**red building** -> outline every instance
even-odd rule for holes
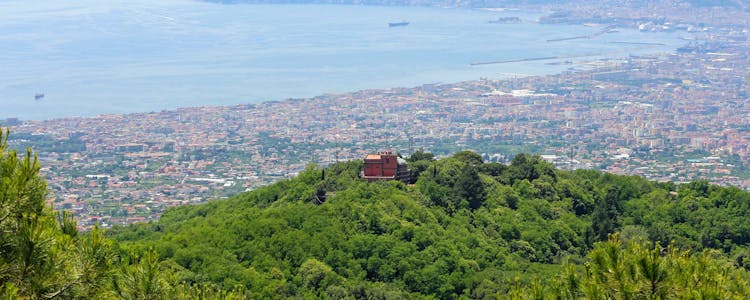
[[[370,181],[387,180],[400,180],[405,182],[409,182],[410,173],[408,169],[406,161],[398,157],[391,151],[381,151],[376,154],[368,154],[364,159],[364,167],[360,178]]]

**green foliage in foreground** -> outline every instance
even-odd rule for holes
[[[692,299],[745,298],[748,293],[749,194],[733,188],[720,188],[699,181],[678,187],[592,171],[562,172],[535,156],[518,155],[511,165],[485,164],[476,153],[458,152],[454,157],[438,160],[426,154],[409,162],[420,170],[415,185],[393,182],[366,183],[357,178],[361,162],[340,163],[323,170],[313,165],[296,177],[228,200],[176,208],[165,213],[159,223],[141,224],[112,230],[108,239],[100,229],[80,234],[69,214],[52,212],[44,203],[47,188],[38,174],[40,167],[30,150],[23,159],[5,147],[6,132],[0,141],[0,299],[42,299],[51,298],[114,299],[237,299],[252,298],[397,299],[513,298],[556,299]]]
[[[750,292],[750,284],[745,270],[735,268],[716,250],[706,250],[692,255],[673,246],[663,248],[659,244],[649,245],[644,241],[632,241],[626,244],[619,240],[618,235],[612,235],[608,241],[595,243],[584,266],[584,272],[577,271],[575,266],[566,262],[554,279],[543,284],[537,281],[528,286],[514,285],[509,292],[510,298],[521,299],[709,299],[745,299]]]

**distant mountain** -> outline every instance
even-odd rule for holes
[[[550,5],[573,4],[579,4],[599,6],[611,6],[615,7],[623,5],[623,1],[613,0],[605,0],[601,1],[589,0],[575,0],[571,1],[561,0],[523,0],[519,1],[509,0],[471,0],[467,1],[453,0],[347,0],[203,0],[208,2],[228,4],[247,3],[264,3],[268,4],[275,3],[297,4],[312,3],[339,4],[372,5],[417,6],[460,7],[501,7],[505,6],[514,7],[524,5]],[[642,7],[653,3],[670,4],[686,3],[698,7],[716,6],[727,7],[747,8],[750,1],[740,0],[688,0],[678,1],[656,0],[637,0],[635,1],[628,1],[627,5],[635,7]]]

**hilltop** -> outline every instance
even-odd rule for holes
[[[745,280],[734,278],[746,275],[750,195],[738,189],[718,187],[700,181],[682,185],[652,182],[635,176],[619,176],[590,170],[560,171],[537,156],[518,154],[510,165],[483,162],[481,156],[471,152],[460,152],[449,158],[434,161],[429,154],[419,152],[409,160],[416,184],[391,181],[368,183],[357,179],[361,164],[357,161],[336,164],[324,169],[311,165],[297,177],[228,199],[195,206],[183,206],[167,211],[158,222],[111,230],[110,235],[128,249],[154,249],[175,280],[194,284],[208,282],[227,288],[242,286],[257,298],[287,298],[292,297],[345,299],[350,298],[491,298],[512,293],[529,295],[535,291],[549,294],[590,295],[585,286],[603,293],[617,293],[616,289],[608,290],[608,284],[624,284],[635,293],[646,293],[647,269],[638,269],[637,260],[650,258],[657,271],[663,273],[657,283],[665,291],[664,297],[684,297],[694,291],[738,296],[748,292]],[[605,274],[613,266],[631,274],[629,278],[614,281]],[[693,277],[674,268],[702,268],[705,277]],[[592,261],[588,272],[603,272],[600,279],[582,271],[583,262]],[[612,254],[632,260],[613,260]],[[324,198],[326,202],[318,205],[314,198]],[[692,257],[678,248],[699,254]],[[722,285],[737,279],[735,286]],[[560,281],[566,276],[574,283]],[[657,245],[672,245],[667,250]]]
[[[187,299],[298,298],[353,299],[434,298],[616,298],[741,298],[750,293],[748,274],[748,210],[750,194],[734,188],[724,188],[698,182],[678,186],[593,171],[559,171],[536,155],[517,154],[510,165],[484,162],[477,153],[465,151],[437,161],[428,153],[418,152],[408,158],[414,184],[397,181],[364,182],[358,178],[361,161],[339,163],[323,169],[312,164],[298,176],[226,200],[168,210],[159,221],[111,230],[108,238],[96,226],[91,232],[78,232],[75,220],[66,212],[54,212],[45,205],[46,189],[35,154],[29,150],[23,158],[7,147],[7,131],[0,134],[0,246],[0,297],[5,298]]]

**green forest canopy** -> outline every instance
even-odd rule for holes
[[[368,183],[358,179],[361,161],[342,163],[323,169],[312,164],[298,176],[233,198],[197,206],[184,206],[166,212],[158,223],[136,225],[111,231],[112,237],[128,248],[155,249],[164,265],[169,266],[179,282],[192,283],[210,282],[226,288],[240,286],[258,298],[409,298],[432,297],[442,299],[544,295],[564,298],[631,297],[688,298],[708,295],[741,297],[747,293],[748,221],[750,194],[737,189],[714,186],[701,181],[683,185],[651,182],[639,177],[613,175],[591,170],[561,171],[536,156],[520,154],[508,165],[483,162],[481,156],[467,150],[438,161],[420,152],[422,160],[408,159],[416,178],[413,186],[394,181]],[[316,197],[326,201],[319,206]]]
[[[0,298],[192,299],[197,298],[323,298],[327,299],[496,298],[620,298],[624,299],[687,298],[744,298],[748,293],[749,194],[738,189],[714,186],[701,181],[682,185],[650,182],[638,177],[613,175],[589,170],[561,171],[536,156],[518,154],[510,165],[483,162],[480,155],[466,151],[438,161],[424,152],[409,158],[415,184],[394,181],[367,183],[356,178],[362,166],[359,161],[336,164],[324,169],[311,164],[300,176],[225,200],[171,209],[158,222],[128,226],[108,231],[77,232],[74,220],[66,212],[58,213],[45,206],[46,190],[35,156],[30,150],[22,157],[6,147],[7,131],[0,138]]]

